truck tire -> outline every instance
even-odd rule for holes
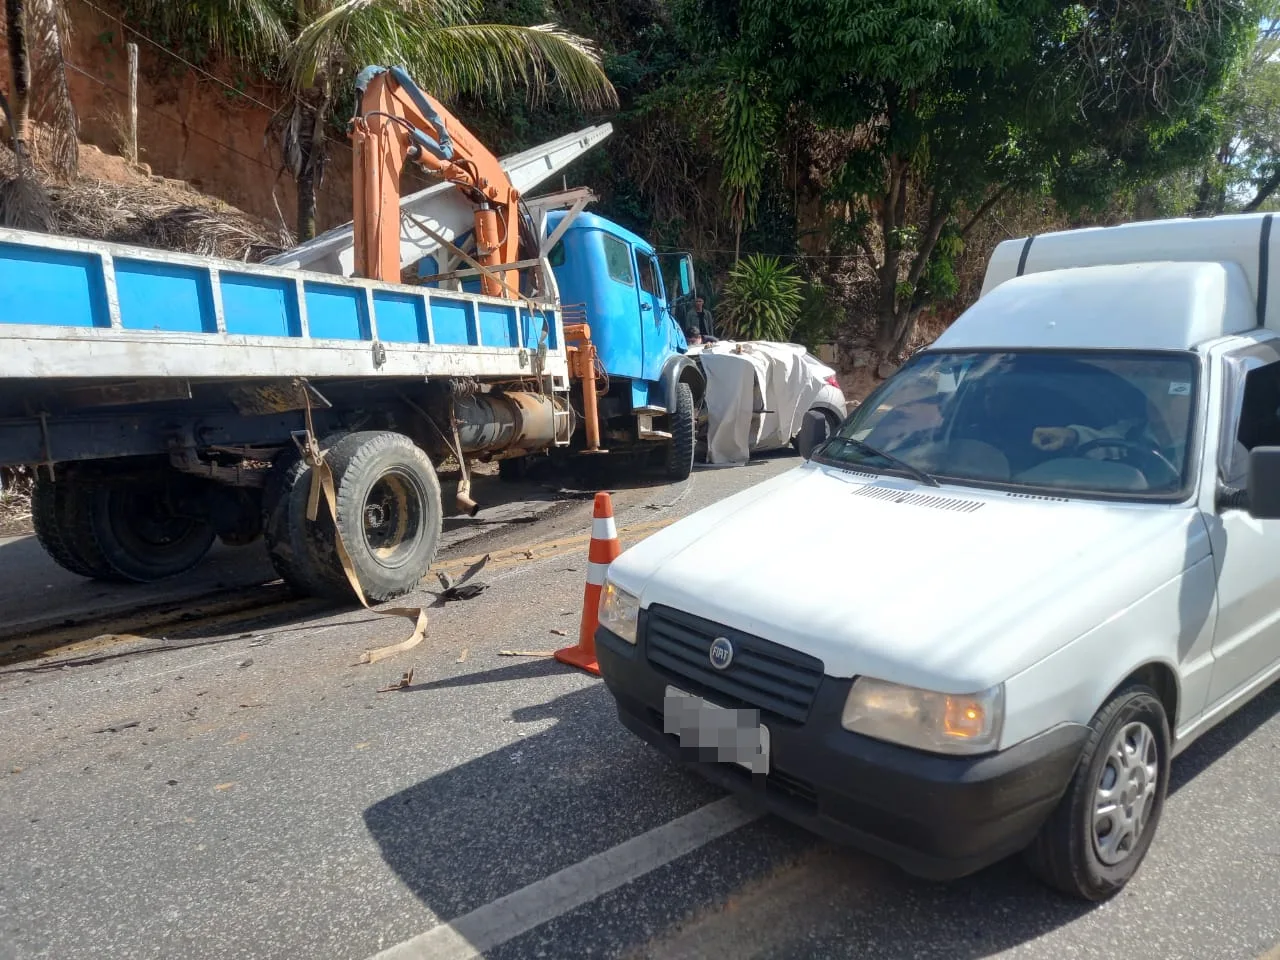
[[[295,535],[304,524],[295,524],[292,514],[298,499],[304,519],[310,480],[310,469],[296,449],[290,449],[277,458],[268,476],[263,495],[263,537],[272,566],[292,592],[301,596],[323,596],[332,593],[328,581],[320,574],[305,542],[297,549],[297,541],[305,541],[306,529]],[[303,492],[295,501],[295,495],[300,486]]]
[[[327,459],[334,476],[337,505],[337,525],[363,591],[370,602],[384,602],[417,589],[433,562],[441,535],[443,514],[441,491],[434,468],[425,453],[406,436],[392,432],[358,432],[342,437],[328,450]],[[337,550],[335,525],[323,505],[314,524],[305,520],[306,484],[299,483],[290,496],[292,537],[296,555],[305,556],[321,581],[318,589],[326,595],[350,598],[352,593]]]
[[[89,501],[93,538],[106,562],[119,577],[132,582],[153,582],[180,574],[192,568],[207,554],[215,539],[214,527],[206,520],[178,515],[168,508],[166,484],[106,479],[94,485]]]
[[[676,385],[676,407],[668,413],[668,417],[672,438],[667,448],[665,460],[665,471],[667,479],[672,482],[681,482],[689,478],[692,472],[696,444],[697,414],[691,387],[688,383],[681,382]]]
[[[1120,891],[1136,872],[1148,850],[1158,826],[1167,792],[1170,760],[1169,722],[1159,696],[1149,687],[1134,684],[1121,690],[1104,705],[1090,724],[1091,731],[1066,792],[1024,854],[1030,868],[1043,882],[1072,897],[1088,901],[1105,900]]]
[[[74,478],[56,482],[39,477],[34,484],[31,503],[33,527],[38,541],[46,553],[61,567],[80,576],[107,581],[120,579],[105,559],[93,536],[84,486]]]

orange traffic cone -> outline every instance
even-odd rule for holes
[[[580,668],[596,676],[600,675],[596,654],[594,637],[598,624],[598,607],[608,565],[622,553],[614,520],[611,498],[607,492],[600,492],[595,495],[592,535],[590,543],[588,570],[578,645],[555,651],[555,658],[561,662]]]

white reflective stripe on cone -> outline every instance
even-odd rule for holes
[[[608,517],[606,518],[594,518],[592,526],[592,538],[598,540],[610,540],[617,539],[617,531],[614,518]]]
[[[591,585],[603,586],[605,582],[605,577],[609,564],[605,563],[588,562],[587,583]]]

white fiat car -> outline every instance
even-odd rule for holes
[[[1042,879],[1070,895],[1097,901],[1118,891],[1139,867],[1157,831],[1175,755],[1280,676],[1280,312],[1267,302],[1270,218],[1247,216],[1080,231],[1002,245],[992,259],[982,297],[931,348],[915,356],[832,433],[806,436],[806,463],[687,518],[625,552],[609,569],[596,644],[602,674],[627,728],[720,784],[828,837],[856,844],[926,878],[956,878],[1021,850]]]

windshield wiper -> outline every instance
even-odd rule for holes
[[[933,487],[939,487],[940,483],[928,473],[893,455],[880,450],[862,441],[837,435],[829,438],[828,443],[837,441],[853,447],[866,455],[877,457],[887,461],[920,482]]]

